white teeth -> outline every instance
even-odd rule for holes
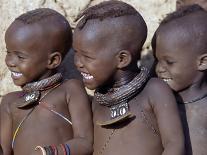
[[[166,82],[172,81],[171,80],[171,79],[162,79]]]
[[[23,75],[22,74],[22,73],[15,72],[11,72],[12,76],[16,77],[17,78]]]
[[[82,76],[86,79],[89,80],[94,78],[92,75],[81,72]]]

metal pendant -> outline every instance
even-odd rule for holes
[[[39,99],[40,95],[40,91],[34,91],[30,92],[24,95],[23,98],[23,103],[21,103],[17,104],[17,107],[20,108],[24,108],[30,105],[32,105],[36,103],[37,103],[37,102]]]
[[[129,106],[127,102],[123,102],[125,103],[121,103],[117,105],[110,107],[111,115],[111,119],[115,119],[116,118],[124,115],[129,112]]]

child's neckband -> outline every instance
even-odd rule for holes
[[[123,75],[123,77],[118,80],[120,81],[116,81],[113,86],[114,89],[121,87],[121,86],[126,84],[130,82],[137,74],[137,73],[132,72],[134,73],[131,72],[129,73],[125,73],[127,74]]]
[[[26,84],[22,89],[23,89],[24,93],[24,95],[18,100],[16,104],[18,108],[25,108],[37,104],[41,95],[41,91],[44,91],[55,87],[61,83],[62,79],[62,77],[61,73],[56,73],[56,74],[52,76],[42,80],[31,83]]]
[[[97,121],[97,124],[103,126],[113,125],[114,124],[119,123],[133,117],[133,115],[134,114],[130,113],[129,104],[128,105],[129,100],[142,90],[143,87],[147,81],[149,77],[149,72],[147,68],[143,67],[142,66],[140,73],[129,82],[126,84],[118,88],[112,88],[114,89],[108,91],[107,93],[103,94],[97,91],[95,92],[94,97],[95,101],[101,105],[109,107],[110,113],[110,120],[101,121]]]
[[[201,100],[207,97],[207,93],[205,93],[205,94],[196,98],[189,101],[178,101],[179,104],[188,104],[196,102]]]
[[[94,96],[97,102],[102,105],[107,106],[109,107],[120,103],[127,102],[129,98],[133,97],[142,87],[148,79],[149,77],[149,72],[147,68],[143,67],[142,66],[140,73],[133,79],[128,83],[122,86],[117,88],[113,88],[113,90],[109,90],[107,93],[103,94],[97,91],[95,92]]]
[[[40,91],[49,89],[58,83],[62,80],[62,75],[61,73],[57,73],[47,78],[43,79],[42,80],[30,83],[29,83],[22,87],[22,89],[26,92],[36,91]]]

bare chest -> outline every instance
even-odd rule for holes
[[[64,119],[64,117],[68,119],[70,120],[70,116],[68,110],[67,105],[62,102],[56,102],[56,100],[45,100],[42,104],[44,105],[38,105],[32,108],[28,109],[19,109],[14,106],[12,109],[13,111],[13,142],[15,152],[18,152],[23,155],[22,153],[26,153],[26,151],[29,155],[29,151],[33,150],[35,146],[40,145],[50,145],[51,143],[55,144],[56,143],[60,143],[68,139],[72,138],[72,128],[70,124]],[[59,115],[64,116],[60,117]]]
[[[150,112],[146,112],[144,107],[139,106],[146,101],[140,99],[140,104],[135,101],[129,104],[130,111],[132,114],[131,118],[121,123],[106,127],[101,126],[97,125],[97,121],[110,119],[110,110],[106,107],[101,106],[97,106],[94,111],[94,155],[105,154],[103,155],[114,154],[112,155],[133,154],[131,155],[140,154],[150,155],[152,154],[156,155],[157,154],[161,154],[162,150],[162,146],[159,134],[156,133],[156,124],[155,119],[153,115],[149,115]]]

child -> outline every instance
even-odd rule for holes
[[[10,25],[5,34],[5,39],[7,51],[5,62],[11,72],[11,76],[15,85],[20,86],[23,91],[9,93],[2,98],[1,111],[1,144],[5,155],[17,154],[18,155],[34,155],[55,154],[64,155],[68,154],[83,155],[87,155],[92,153],[92,142],[93,138],[92,127],[92,119],[89,101],[83,85],[80,81],[73,79],[63,82],[61,74],[56,72],[56,68],[60,65],[62,59],[71,46],[72,42],[72,34],[70,26],[66,19],[59,13],[51,9],[45,8],[41,8],[26,13],[20,16]]]
[[[131,6],[123,2],[117,1],[106,1],[90,8],[85,11],[79,16],[80,20],[77,25],[74,31],[73,41],[73,47],[75,51],[75,63],[78,69],[81,73],[86,87],[90,89],[95,89],[93,104],[94,136],[94,155],[133,155],[137,154],[144,155],[159,155],[163,154],[174,155],[183,155],[184,147],[182,128],[174,96],[171,90],[163,81],[154,78],[149,80],[148,72],[146,68],[139,69],[137,66],[137,61],[140,57],[140,52],[147,36],[147,27],[141,15]]]
[[[156,70],[157,75],[167,83],[175,92],[177,96],[177,100],[179,104],[179,108],[183,124],[186,139],[186,143],[187,155],[207,155],[207,11],[206,11],[197,5],[193,5],[188,7],[184,8],[173,13],[166,17],[157,30],[154,36],[153,45],[155,55],[158,61],[157,65]]]

